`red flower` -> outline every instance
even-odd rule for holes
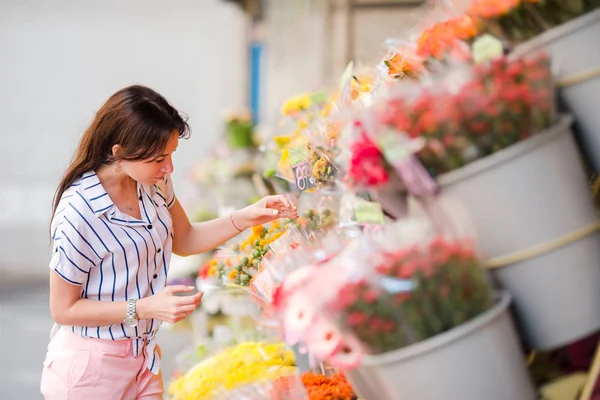
[[[358,139],[351,147],[352,154],[350,162],[349,175],[354,184],[370,187],[380,185],[386,183],[389,179],[389,175],[386,169],[383,157],[379,149],[363,131]]]

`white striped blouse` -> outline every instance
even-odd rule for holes
[[[94,172],[88,172],[78,179],[66,190],[61,199],[51,225],[53,244],[50,268],[71,284],[82,287],[82,298],[104,301],[124,301],[134,298],[139,299],[150,296],[160,291],[166,286],[168,270],[172,249],[173,235],[172,220],[168,208],[174,203],[175,198],[170,177],[165,177],[163,186],[137,184],[138,199],[142,220],[132,217],[120,211],[112,201]],[[160,360],[156,350],[155,335],[161,323],[158,319],[140,320],[137,327],[129,327],[123,323],[106,326],[67,326],[72,332],[85,337],[113,340],[133,339],[133,350],[135,357],[142,351],[147,351],[148,367],[153,373],[159,373]]]

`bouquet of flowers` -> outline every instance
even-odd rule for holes
[[[335,373],[331,376],[310,372],[306,372],[301,377],[301,381],[307,395],[308,400],[321,400],[325,399],[338,400],[356,400],[356,395],[344,375],[339,373]],[[298,377],[292,376],[286,376],[276,381],[273,388],[278,390],[278,396],[274,396],[273,400],[284,400],[288,397],[281,397],[281,393],[294,393],[296,390]]]
[[[382,252],[374,267],[374,276],[347,282],[338,292],[338,299],[330,305],[331,309],[340,313],[343,326],[355,335],[370,353],[378,354],[398,349],[434,336],[467,321],[485,311],[492,305],[492,297],[482,269],[471,244],[466,242],[447,240],[441,237],[435,237],[422,243],[390,252]]]
[[[487,64],[460,71],[466,79],[457,77],[454,70],[449,77],[442,77],[432,85],[399,85],[397,89],[404,90],[401,97],[391,97],[378,112],[379,122],[383,125],[378,129],[383,133],[395,132],[411,139],[424,140],[424,145],[417,154],[422,163],[432,175],[438,175],[460,167],[474,160],[505,148],[549,126],[553,118],[553,88],[548,58],[543,55],[510,62],[503,58]]]
[[[239,244],[235,245],[228,249],[218,252],[210,262],[206,274],[207,277],[216,277],[230,283],[243,286],[248,286],[252,278],[257,271],[262,259],[267,253],[269,249],[269,244],[276,240],[284,233],[286,225],[289,221],[275,221],[269,224],[253,227],[249,236]]]
[[[491,307],[493,302],[491,288],[471,242],[466,239],[452,239],[433,234],[430,225],[419,221],[404,221],[389,226],[378,239],[365,236],[354,239],[339,253],[321,262],[306,265],[286,276],[275,302],[282,315],[285,334],[289,343],[303,342],[316,357],[340,368],[352,368],[358,364],[363,353],[377,354],[392,351],[427,339],[459,325],[479,315]]]
[[[174,381],[169,388],[169,393],[173,400],[213,399],[220,390],[230,391],[242,386],[267,379],[272,380],[295,373],[293,353],[287,349],[284,343],[250,342],[244,342],[229,348],[199,363],[188,372]]]

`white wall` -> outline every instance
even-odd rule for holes
[[[145,84],[160,92],[178,108],[188,114],[193,138],[181,144],[176,156],[175,184],[178,191],[183,190],[188,170],[210,146],[219,132],[222,113],[225,108],[245,105],[247,92],[246,19],[237,7],[219,0],[0,0],[0,183],[0,280],[7,271],[28,274],[47,274],[47,227],[53,191],[73,152],[78,139],[96,111],[109,95],[124,86],[135,83]]]

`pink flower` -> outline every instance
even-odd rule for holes
[[[312,353],[319,359],[327,359],[340,349],[342,345],[342,339],[340,331],[322,317],[315,317],[315,319],[309,328],[306,335],[306,342]]]
[[[353,312],[355,313],[350,313],[347,318],[347,322],[349,326],[354,327],[362,325],[366,323],[368,319],[368,317],[366,314],[358,312]]]
[[[284,332],[288,343],[293,344],[297,343],[305,334],[307,330],[313,322],[315,318],[315,311],[310,301],[303,296],[296,295],[291,297],[288,301],[288,304],[284,312],[283,321]]]
[[[375,290],[371,288],[372,289],[368,289],[363,295],[363,300],[367,303],[373,303],[378,299],[379,295],[379,293]]]
[[[330,357],[329,361],[334,368],[343,369],[352,369],[358,366],[364,352],[360,343],[354,336],[344,336],[342,338],[341,345],[338,351]]]

